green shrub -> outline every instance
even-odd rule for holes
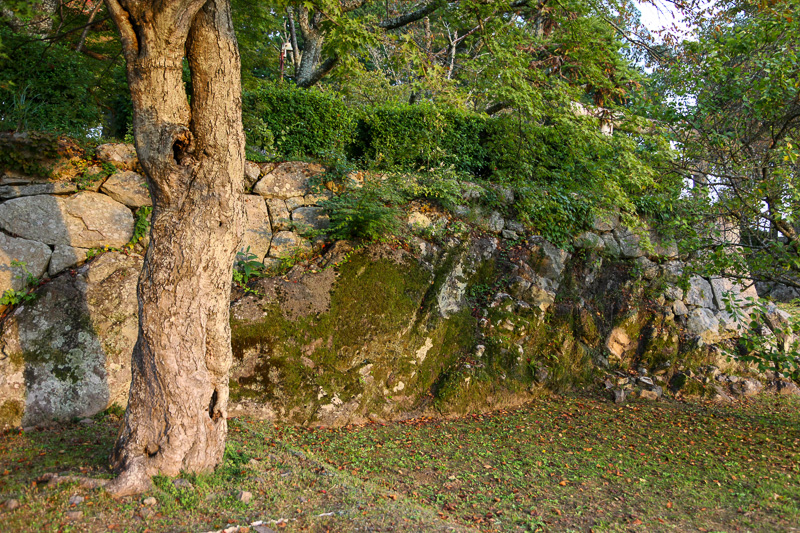
[[[286,158],[317,157],[332,153],[342,153],[353,140],[356,122],[354,113],[336,96],[314,89],[299,89],[291,85],[277,85],[265,83],[258,88],[243,95],[243,120],[249,145],[269,150],[273,146],[279,155]]]
[[[477,174],[484,172],[486,154],[483,144],[486,120],[484,116],[459,110],[438,108],[431,105],[404,105],[378,107],[366,110],[360,118],[355,143],[350,149],[352,156],[381,168],[392,168],[409,170],[428,169],[434,167],[452,167],[459,171]]]
[[[82,137],[97,133],[95,128],[102,124],[108,101],[127,91],[124,80],[108,74],[122,67],[115,65],[111,68],[103,61],[99,61],[77,53],[63,44],[46,42],[10,32],[7,28],[0,28],[0,40],[3,44],[4,55],[0,55],[0,111],[0,131],[13,130],[21,131],[26,130],[51,131]]]
[[[341,237],[376,238],[380,226],[390,227],[393,207],[415,198],[428,198],[450,209],[462,202],[458,189],[458,181],[479,179],[500,183],[515,190],[517,201],[512,208],[486,194],[481,201],[494,209],[515,211],[516,216],[556,244],[567,245],[573,236],[586,228],[594,211],[621,207],[623,216],[636,214],[637,208],[653,203],[654,177],[649,153],[635,137],[619,134],[611,136],[602,134],[593,118],[575,116],[573,108],[554,108],[547,117],[537,121],[518,112],[492,117],[483,114],[428,104],[388,104],[351,109],[333,95],[315,90],[303,90],[287,85],[265,85],[245,95],[245,124],[250,144],[268,152],[271,146],[283,157],[313,157],[326,163],[330,170],[324,179],[340,182],[357,166],[388,171],[397,201],[383,201],[388,182],[332,200],[327,206],[334,221],[331,231]]]
[[[400,227],[399,210],[393,205],[401,199],[401,195],[395,196],[395,192],[389,187],[382,183],[366,182],[363,187],[350,190],[320,203],[325,213],[330,217],[330,226],[323,232],[333,239],[350,239],[381,240],[396,234]]]

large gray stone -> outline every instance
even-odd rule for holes
[[[605,249],[605,242],[601,236],[591,232],[585,232],[575,237],[574,244],[576,248],[599,252]]]
[[[294,224],[298,231],[305,233],[309,231],[317,231],[328,228],[330,223],[329,217],[325,214],[323,209],[319,207],[301,207],[293,210],[291,217]]]
[[[96,155],[99,160],[112,163],[119,168],[132,170],[138,161],[138,157],[134,146],[130,144],[120,143],[106,143],[108,144],[99,145],[95,150]]]
[[[641,241],[641,236],[629,228],[623,227],[618,227],[613,233],[620,247],[620,252],[623,257],[628,258],[636,258],[645,254],[640,245]]]
[[[649,238],[653,248],[652,252],[649,254],[651,259],[664,260],[675,259],[679,257],[679,251],[676,242],[672,239],[661,236],[656,230],[650,230]]]
[[[525,228],[523,224],[515,220],[506,220],[505,224],[505,228],[516,233],[520,234],[520,235],[525,233]]]
[[[66,269],[82,263],[86,260],[88,250],[83,248],[77,248],[66,245],[55,245],[50,261],[48,271],[51,277]]]
[[[255,255],[258,261],[263,261],[269,250],[273,236],[266,203],[263,197],[255,195],[243,195],[245,208],[246,218],[243,240],[240,249],[241,252],[247,252],[249,248],[249,253]]]
[[[634,261],[638,270],[645,279],[651,280],[655,279],[659,274],[659,266],[643,256],[640,256]]]
[[[463,309],[465,305],[465,296],[471,263],[468,254],[461,254],[454,263],[454,267],[448,273],[437,295],[437,306],[440,316],[447,318]]]
[[[480,198],[484,193],[484,188],[479,185],[475,183],[465,181],[460,183],[461,191],[461,195],[462,199],[469,201],[470,200],[476,200]]]
[[[683,276],[683,272],[684,264],[679,261],[670,261],[662,264],[661,274],[667,282],[671,283],[675,283],[679,281]]]
[[[615,229],[619,224],[619,212],[604,212],[602,213],[597,213],[593,218],[592,228],[597,231],[602,232],[609,232]]]
[[[136,208],[144,206],[151,206],[152,202],[145,177],[133,171],[125,171],[113,174],[105,181],[100,190],[115,200],[129,207]]]
[[[505,222],[500,213],[494,210],[490,215],[487,221],[487,226],[489,231],[496,234],[500,233],[505,226]]]
[[[84,191],[66,198],[54,197],[45,195],[18,198],[10,200],[0,205],[0,227],[9,232],[25,238],[49,244],[63,244],[84,248],[90,248],[103,246],[122,247],[130,240],[133,232],[134,219],[130,209],[105,195],[92,192]]]
[[[619,327],[613,329],[606,341],[606,347],[612,355],[616,357],[618,360],[622,358],[625,353],[631,346],[633,342],[625,330]]]
[[[269,257],[280,258],[286,258],[291,257],[298,253],[302,254],[309,253],[312,249],[311,245],[308,240],[301,237],[295,233],[290,231],[279,231],[273,235],[272,243],[269,252]]]
[[[32,196],[46,194],[69,194],[77,191],[78,187],[76,183],[69,181],[59,181],[57,182],[34,183],[22,185],[8,185],[0,186],[0,199],[9,199],[27,196]]]
[[[778,302],[791,302],[792,300],[800,298],[800,289],[783,284],[771,282],[756,282],[757,293],[762,297],[767,297],[773,301]]]
[[[515,199],[515,195],[513,189],[509,187],[505,187],[495,184],[490,185],[490,186],[499,201],[506,205],[512,205]]]
[[[567,260],[572,256],[569,253],[556,247],[541,237],[533,237],[532,240],[530,259],[531,266],[538,275],[559,282]]]
[[[296,209],[305,205],[305,197],[301,196],[294,196],[296,197],[287,198],[285,201],[286,206],[289,211],[292,212]]]
[[[716,306],[720,309],[726,309],[726,300],[730,299],[736,305],[741,307],[750,306],[758,302],[758,296],[754,286],[751,283],[750,286],[744,287],[740,283],[729,278],[724,278],[714,277],[710,281]]]
[[[266,201],[268,208],[270,220],[273,231],[281,231],[290,229],[291,225],[291,215],[284,200],[275,198],[267,198]]]
[[[617,257],[621,255],[621,250],[619,245],[617,241],[611,233],[604,233],[602,237],[604,244],[604,249],[606,254],[612,257]]]
[[[10,237],[0,232],[0,294],[10,289],[19,291],[24,289],[27,284],[27,275],[21,266],[11,266],[14,260],[24,263],[27,271],[37,278],[42,276],[45,272],[51,257],[51,251],[48,246],[40,242],[19,238]]]
[[[684,301],[687,305],[708,308],[715,308],[714,301],[714,294],[711,284],[704,278],[694,275],[689,280],[689,288],[684,298]]]
[[[493,238],[481,238],[473,241],[468,249],[462,248],[453,249],[446,257],[445,261],[454,265],[449,269],[437,295],[437,307],[441,317],[448,318],[466,307],[466,292],[468,280],[475,272],[476,267],[479,262],[491,258],[497,249],[498,240]]]
[[[687,327],[688,331],[699,337],[706,344],[714,344],[720,342],[724,337],[720,331],[720,322],[715,314],[709,308],[695,308],[688,314]]]
[[[326,190],[319,190],[321,191],[312,192],[305,195],[304,200],[304,205],[309,206],[315,206],[320,204],[323,202],[331,199],[333,195],[332,191]]]
[[[265,197],[286,199],[291,197],[304,196],[309,190],[309,179],[314,176],[324,171],[324,167],[313,163],[295,162],[288,162],[280,164],[274,169],[263,177],[255,186],[253,192]]]
[[[768,328],[775,336],[777,347],[781,352],[791,352],[796,338],[792,331],[791,322],[791,315],[787,312],[777,307],[774,303],[770,303],[763,314],[763,318]]]
[[[677,316],[683,316],[689,313],[688,309],[682,300],[676,300],[673,304],[673,313]]]
[[[79,269],[76,276],[61,276],[37,289],[38,298],[19,307],[3,324],[0,339],[0,412],[15,412],[17,416],[0,419],[0,426],[31,425],[47,424],[51,421],[91,416],[115,403],[123,407],[126,403],[130,379],[130,356],[138,333],[136,286],[142,263],[141,256],[106,253]]]
[[[244,184],[245,190],[249,190],[255,185],[258,180],[260,176],[261,172],[259,165],[251,161],[246,161],[244,168]]]
[[[555,281],[550,279],[537,276],[534,276],[533,282],[529,286],[522,294],[522,300],[531,306],[538,309],[544,314],[554,302],[559,284]]]
[[[664,291],[664,296],[669,300],[682,300],[684,296],[684,291],[680,287],[673,285],[668,285]]]

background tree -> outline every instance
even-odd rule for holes
[[[797,14],[800,4],[795,0],[768,3],[744,1],[717,3],[713,11],[696,13],[697,40],[688,40],[676,49],[675,60],[660,70],[658,80],[665,108],[657,117],[666,126],[679,154],[669,168],[694,192],[681,198],[681,223],[689,248],[703,261],[696,264],[711,274],[778,282],[800,288],[800,236],[798,222],[800,214],[800,195],[798,191],[798,144],[800,140],[800,75]]]
[[[0,129],[52,131],[82,137],[102,135],[123,138],[130,120],[130,97],[126,82],[120,44],[102,0],[79,0],[55,2],[56,9],[44,9],[41,3],[23,1],[14,3],[15,10],[6,9],[0,17],[0,102]],[[46,19],[48,29],[32,33],[25,21]]]

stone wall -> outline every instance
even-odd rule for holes
[[[629,397],[638,382],[643,397],[659,397],[676,378],[701,375],[701,369],[715,369],[713,378],[732,389],[743,387],[735,374],[753,371],[728,361],[721,348],[743,327],[724,312],[723,293],[729,291],[741,299],[750,294],[729,280],[682,277],[684,267],[674,246],[649,230],[625,228],[614,213],[594,221],[592,231],[577,236],[571,251],[559,249],[513,220],[470,204],[479,185],[463,183],[464,204],[450,214],[425,203],[409,205],[405,245],[328,243],[304,237],[306,230],[327,224],[317,202],[333,193],[311,185],[324,169],[314,164],[293,162],[246,166],[248,228],[242,248],[268,264],[302,251],[317,251],[278,276],[254,281],[246,291],[234,289],[231,316],[235,360],[231,377],[231,413],[326,425],[439,413],[460,413],[524,401],[542,385],[555,389],[594,382],[613,390],[617,398]],[[142,263],[142,243],[124,252],[104,252],[81,266],[88,246],[123,246],[129,239],[134,209],[148,203],[130,146],[106,145],[98,148],[98,157],[121,168],[92,191],[66,191],[62,184],[46,195],[18,176],[18,195],[0,204],[3,238],[23,240],[43,250],[41,273],[50,269],[59,247],[71,249],[73,259],[59,264],[68,269],[37,289],[37,299],[15,308],[0,330],[0,427],[37,424],[91,415],[113,404],[125,405],[130,377],[130,358],[137,332],[136,280]],[[510,203],[511,191],[499,191]],[[795,390],[782,380],[781,390]]]
[[[22,262],[29,273],[37,278],[50,277],[83,263],[92,249],[122,248],[129,244],[134,233],[134,216],[139,207],[151,205],[150,195],[139,167],[134,147],[126,144],[108,144],[97,147],[95,160],[85,161],[77,157],[60,162],[48,178],[0,168],[0,294],[9,289],[22,290],[28,277],[22,267],[12,265],[12,261]],[[311,252],[314,243],[303,236],[306,232],[324,227],[327,222],[316,203],[330,196],[331,192],[321,187],[311,191],[310,181],[325,170],[317,164],[297,162],[258,164],[247,161],[245,203],[248,220],[242,249],[268,264],[299,252]],[[75,178],[75,168],[82,165],[81,175],[102,175],[102,163],[110,163],[118,170],[109,176],[87,183]]]

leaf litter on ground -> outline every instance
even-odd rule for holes
[[[45,474],[111,477],[106,461],[120,423],[112,411],[94,417],[94,424],[62,424],[27,432],[8,432],[0,437],[0,510],[4,529],[21,531],[175,531],[255,530],[251,524],[283,531],[564,531],[568,530],[595,531],[789,531],[800,522],[800,400],[768,395],[730,405],[690,401],[639,402],[621,406],[591,394],[542,398],[519,408],[446,419],[424,418],[384,424],[349,425],[341,428],[299,427],[241,418],[232,421],[224,463],[212,474],[183,476],[188,484],[156,477],[153,489],[141,497],[113,500],[101,490],[84,489],[76,483],[47,484]],[[5,503],[14,500],[19,507],[7,510]]]

